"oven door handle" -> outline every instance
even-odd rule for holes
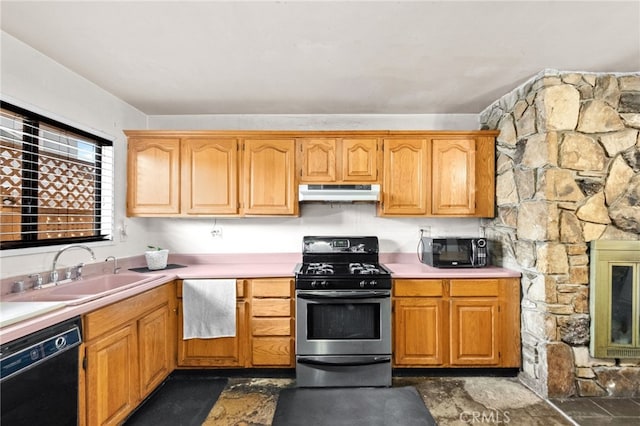
[[[390,291],[386,290],[381,291],[369,290],[357,290],[355,291],[307,291],[303,292],[299,291],[296,296],[296,297],[309,300],[320,299],[365,299],[386,298],[390,298]]]
[[[391,356],[348,356],[342,357],[338,356],[328,357],[320,357],[298,356],[296,360],[302,364],[316,365],[333,366],[360,366],[385,363],[391,362]]]

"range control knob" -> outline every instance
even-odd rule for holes
[[[312,280],[310,284],[312,288],[316,288],[318,284],[316,280]]]
[[[364,288],[365,287],[367,283],[366,280],[362,280],[359,282],[359,286],[362,288]]]
[[[320,282],[320,285],[325,288],[328,287],[328,281],[324,280]]]
[[[377,281],[375,280],[371,280],[369,283],[369,284],[371,287],[375,287],[377,285]]]

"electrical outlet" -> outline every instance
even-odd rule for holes
[[[422,225],[420,226],[419,227],[420,237],[427,237],[431,236],[431,226],[427,225]]]
[[[127,229],[127,225],[126,225],[124,220],[123,219],[118,227],[118,231],[121,243],[122,242],[126,242],[128,238]]]
[[[214,226],[211,232],[212,237],[215,238],[222,238],[222,227],[220,226]]]

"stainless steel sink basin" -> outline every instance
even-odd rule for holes
[[[3,297],[3,301],[62,301],[69,305],[77,305],[109,295],[119,291],[162,278],[162,275],[157,275],[127,273],[123,274],[115,274],[101,275],[93,277],[88,277],[75,281],[63,282],[56,286],[48,288],[36,290],[32,290],[22,293]]]

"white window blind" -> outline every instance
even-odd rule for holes
[[[3,103],[0,112],[0,194],[2,200],[0,226],[0,248],[4,249],[110,239],[113,227],[113,148],[111,142],[66,125]]]

